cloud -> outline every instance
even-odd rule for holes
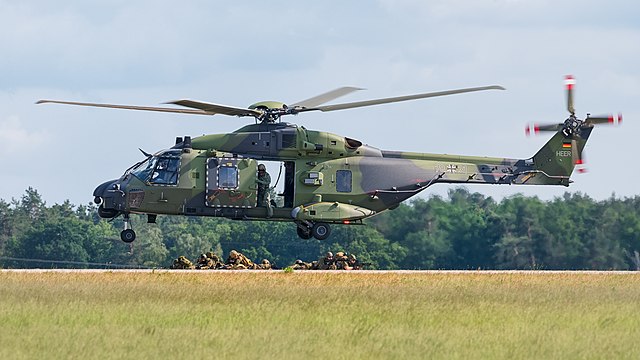
[[[15,154],[26,149],[31,152],[37,149],[41,149],[49,140],[49,136],[45,133],[41,131],[31,132],[24,128],[18,116],[12,115],[0,121],[0,157]]]

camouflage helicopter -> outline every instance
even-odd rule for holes
[[[497,85],[452,90],[330,105],[322,104],[361,89],[353,87],[344,87],[289,105],[273,101],[265,101],[243,108],[189,100],[167,102],[182,108],[119,105],[49,100],[36,102],[205,115],[225,115],[255,118],[255,122],[228,134],[213,134],[192,138],[188,136],[178,137],[171,148],[151,154],[143,152],[146,158],[130,167],[117,179],[105,182],[94,190],[94,203],[99,204],[98,213],[102,218],[113,219],[122,215],[125,223],[120,238],[125,242],[133,242],[137,236],[131,226],[130,214],[147,214],[147,223],[156,223],[157,214],[222,217],[239,220],[289,221],[295,223],[299,238],[324,240],[330,236],[332,224],[362,224],[362,220],[388,209],[394,209],[403,201],[438,183],[480,184],[553,185],[569,186],[574,168],[582,171],[582,152],[595,124],[621,123],[621,116],[576,117],[573,102],[574,78],[568,75],[565,79],[569,116],[563,123],[527,126],[527,134],[545,131],[556,133],[537,153],[528,159],[517,159],[420,153],[380,150],[355,139],[321,131],[316,131],[281,121],[282,117],[312,111],[325,112],[486,90],[505,90]],[[275,161],[284,166],[284,191],[279,195],[282,206],[267,200],[258,185],[262,165],[258,161]]]

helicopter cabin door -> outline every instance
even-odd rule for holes
[[[212,157],[207,159],[206,207],[251,208],[256,207],[257,199],[257,186],[256,182],[257,174],[257,160],[238,157]]]

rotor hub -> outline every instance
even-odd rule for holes
[[[564,121],[562,129],[562,134],[567,138],[573,137],[576,133],[577,134],[581,127],[583,123],[584,122],[573,115],[572,115]]]

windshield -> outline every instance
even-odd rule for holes
[[[155,184],[172,185],[176,185],[179,177],[180,151],[169,150],[152,157],[150,157],[140,163],[135,165],[130,171],[130,173],[144,182]]]
[[[146,182],[149,178],[157,162],[158,158],[156,157],[151,157],[138,164],[131,170],[131,174],[135,176],[141,180]]]

